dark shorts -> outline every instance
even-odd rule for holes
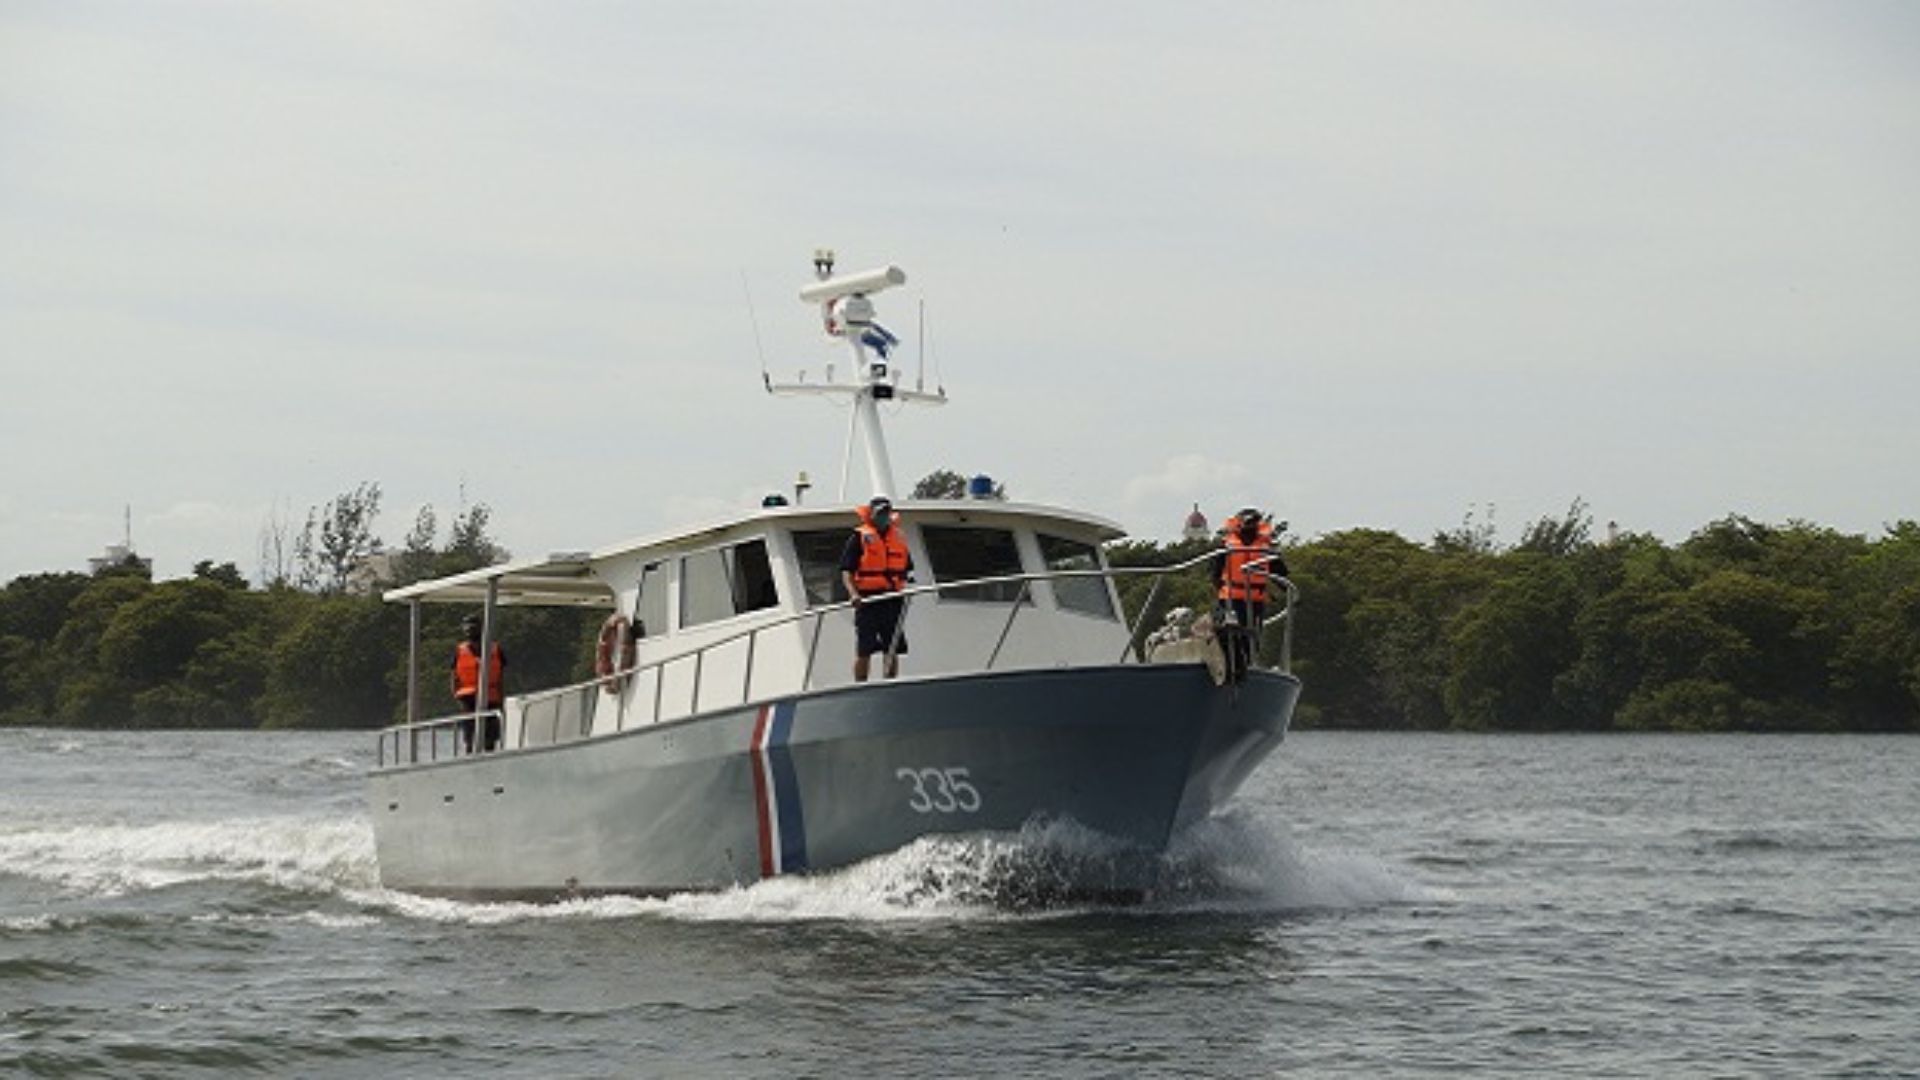
[[[894,654],[904,654],[908,651],[906,635],[902,631],[895,642],[894,636],[902,611],[902,602],[898,598],[889,600],[875,600],[863,602],[855,611],[856,654],[863,657],[886,651],[892,641]]]
[[[482,746],[482,750],[492,750],[499,746],[501,739],[501,718],[498,712],[491,710],[498,709],[498,705],[492,705],[488,714],[484,717],[485,725]],[[474,718],[469,716],[459,721],[458,727],[463,745],[472,748],[476,726]],[[461,710],[468,713],[472,712],[476,703],[476,695],[458,695],[456,700]]]

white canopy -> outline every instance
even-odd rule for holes
[[[497,581],[497,603],[504,606],[564,606],[611,608],[615,598],[611,587],[595,575],[585,553],[556,553],[545,558],[499,564],[440,579],[421,582],[383,593],[384,600],[477,604],[485,602],[489,581]]]

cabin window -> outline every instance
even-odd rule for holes
[[[841,573],[840,560],[853,532],[849,529],[798,530],[791,534],[801,574],[807,606],[812,607],[844,602],[849,599]]]
[[[743,543],[694,553],[683,557],[681,563],[681,627],[692,627],[749,612],[777,606],[778,596],[765,541],[757,538]]]
[[[656,562],[645,565],[640,575],[639,594],[634,614],[635,634],[640,637],[658,636],[668,630],[669,601],[667,583],[667,564]]]
[[[1105,578],[1093,577],[1056,578],[1051,584],[1059,608],[1106,619],[1117,619]],[[1092,545],[1079,541],[1042,534],[1038,536],[1040,550],[1049,571],[1097,571],[1103,569],[1097,549]]]
[[[1016,575],[1024,571],[1013,534],[1005,529],[925,525],[921,530],[936,582]],[[938,593],[943,600],[998,602],[1012,601],[1021,595],[1023,585],[1016,581],[944,589]]]

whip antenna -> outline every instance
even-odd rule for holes
[[[750,320],[764,383],[771,387],[771,380],[767,365],[756,313],[746,273],[743,266],[739,272]]]

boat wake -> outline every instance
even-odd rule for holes
[[[1369,855],[1309,851],[1275,828],[1233,813],[1203,823],[1183,836],[1164,857],[1123,851],[1111,839],[1070,822],[1037,823],[1018,832],[924,837],[894,852],[833,873],[803,878],[780,878],[716,894],[687,894],[658,901],[656,911],[683,919],[761,922],[831,920],[879,921],[925,919],[1063,917],[1098,911],[1125,911],[1149,914],[1312,912],[1444,899],[1443,894],[1421,885]]]
[[[15,875],[49,883],[70,894],[112,897],[207,881],[252,882],[299,893],[327,893],[353,887],[377,887],[378,878],[371,829],[362,819],[266,817],[234,820],[58,825],[0,832],[0,874]]]
[[[194,884],[238,883],[264,887],[271,895],[264,913],[229,903],[206,919],[289,919],[342,929],[375,923],[383,916],[484,925],[533,920],[652,918],[706,922],[886,921],[1045,918],[1121,909],[1153,914],[1313,912],[1442,899],[1442,895],[1370,855],[1306,849],[1277,828],[1237,813],[1202,822],[1160,857],[1122,851],[1109,839],[1068,821],[1037,822],[1018,832],[929,837],[843,870],[813,876],[777,878],[730,890],[654,897],[601,897],[546,904],[462,902],[414,896],[381,888],[370,826],[358,818],[273,817],[228,821],[81,825],[0,831],[0,874],[42,882],[66,896],[107,898],[156,893]],[[0,930],[59,929],[62,915],[6,919]]]

